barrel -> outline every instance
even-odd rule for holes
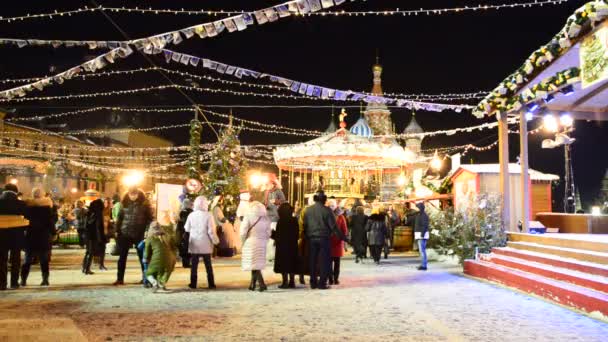
[[[413,247],[413,228],[409,226],[398,226],[394,228],[394,244],[393,246],[395,251],[411,251]]]
[[[7,229],[21,227],[25,227],[29,225],[29,221],[22,216],[18,215],[0,215],[0,229]]]

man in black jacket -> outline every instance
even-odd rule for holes
[[[25,227],[19,227],[8,229],[0,229],[0,290],[7,290],[7,282],[8,264],[10,261],[11,275],[10,287],[14,289],[19,288],[19,276],[21,265],[21,249],[23,248],[25,236]],[[25,203],[18,199],[18,190],[17,186],[9,183],[5,185],[2,194],[0,194],[0,215],[25,215]]]
[[[319,191],[314,196],[315,204],[307,208],[304,215],[304,232],[309,244],[310,270],[310,284],[311,288],[328,289],[327,280],[331,260],[330,249],[330,238],[331,234],[335,234],[344,241],[348,240],[341,231],[337,228],[335,216],[330,209],[325,206],[325,202],[327,201],[327,197],[323,191]],[[317,269],[316,265],[320,265],[320,279],[317,280]]]
[[[122,198],[122,207],[118,215],[116,226],[116,240],[119,252],[119,256],[117,268],[117,279],[114,285],[124,285],[124,276],[127,258],[129,251],[133,246],[136,249],[143,274],[143,252],[136,247],[140,242],[144,240],[145,231],[153,219],[151,207],[143,192],[136,188],[131,188],[127,194]]]

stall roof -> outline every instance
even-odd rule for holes
[[[543,103],[545,109],[551,111],[568,111],[575,119],[598,120],[608,120],[608,81],[604,80],[582,90],[580,79],[580,46],[583,39],[608,23],[608,0],[597,0],[589,2],[575,11],[568,19],[566,24],[552,40],[534,52],[519,69],[509,76],[481,102],[473,112],[476,116],[480,117],[497,113],[509,113],[516,112],[529,103],[541,100],[548,94],[554,95],[554,100],[547,104]],[[571,95],[564,95],[559,91],[571,85],[574,91]]]
[[[451,177],[452,179],[460,174],[464,170],[474,173],[479,174],[500,174],[500,164],[467,164],[465,165],[461,165]],[[556,181],[560,179],[557,175],[543,173],[529,168],[530,179],[538,181]],[[509,166],[509,174],[521,174],[521,167],[519,164],[511,163]]]

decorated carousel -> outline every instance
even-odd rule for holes
[[[332,132],[327,132],[321,137],[299,144],[277,148],[274,153],[275,161],[281,172],[288,172],[289,183],[291,188],[289,192],[301,194],[300,198],[307,197],[316,191],[322,189],[330,196],[338,198],[351,198],[378,197],[382,192],[383,178],[390,174],[400,174],[416,160],[416,155],[407,149],[403,148],[394,140],[374,136],[372,130],[365,119],[361,118],[348,131],[344,119],[347,114],[344,109],[340,115],[340,128]]]
[[[345,120],[347,114],[344,108],[339,116],[339,127],[336,127],[333,117],[323,136],[303,143],[280,147],[274,151],[275,161],[284,178],[286,172],[289,186],[290,201],[302,201],[318,190],[323,190],[330,196],[340,199],[364,199],[373,201],[390,202],[407,197],[407,193],[427,194],[432,192],[421,183],[428,166],[429,157],[422,154],[421,143],[424,132],[413,115],[411,120],[404,130],[405,138],[403,147],[392,135],[396,132],[390,117],[391,112],[383,103],[369,103],[356,122],[349,129]],[[378,63],[372,67],[373,79],[372,95],[382,96],[381,78],[382,68]]]

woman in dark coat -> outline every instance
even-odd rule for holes
[[[184,238],[185,231],[184,227],[188,217],[193,211],[193,207],[191,199],[185,198],[182,203],[182,208],[179,215],[179,220],[176,227],[176,240],[179,244],[179,255],[181,259],[183,268],[191,268],[190,261],[191,257],[188,251],[188,243],[189,239]]]
[[[282,274],[282,284],[278,287],[283,289],[288,288],[295,288],[295,274],[299,272],[298,265],[298,246],[299,228],[298,221],[293,215],[294,208],[288,203],[282,203],[278,209],[278,215],[279,217],[276,229],[272,234],[272,238],[275,240],[276,250],[274,264],[274,272]]]
[[[371,250],[372,256],[376,264],[380,264],[380,259],[383,246],[384,246],[388,231],[385,220],[386,218],[384,213],[380,213],[378,214],[372,214],[366,224],[366,229],[368,236],[368,242]]]
[[[42,274],[42,281],[41,286],[49,286],[49,255],[51,238],[54,233],[53,212],[53,204],[50,198],[43,196],[41,189],[35,188],[32,192],[33,199],[27,201],[26,216],[30,223],[26,230],[26,238],[25,261],[22,267],[21,276],[21,286],[26,286],[31,265],[37,256],[39,260]]]
[[[361,205],[355,208],[355,213],[351,217],[350,225],[351,243],[353,247],[356,257],[356,264],[365,257],[367,246],[367,240],[366,223],[368,218],[364,213],[364,209]]]
[[[100,257],[104,252],[107,239],[104,230],[104,202],[100,199],[96,199],[90,203],[89,209],[86,214],[84,236],[85,240],[86,252],[83,261],[83,265],[82,272],[85,274],[93,274],[90,268],[94,257]]]

